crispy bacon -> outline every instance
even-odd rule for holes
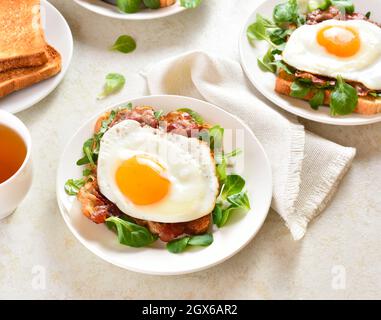
[[[152,107],[146,106],[139,106],[141,107],[136,107],[131,110],[128,109],[122,110],[118,112],[114,120],[111,124],[110,127],[111,127],[124,120],[134,120],[138,122],[143,126],[145,125],[149,126],[153,128],[158,128],[159,124],[159,122],[156,118],[154,114],[154,110]]]
[[[173,133],[190,137],[196,137],[200,131],[206,127],[199,124],[193,119],[191,115],[186,112],[174,111],[164,116],[162,125],[164,126],[167,131]]]
[[[365,96],[369,95],[370,91],[371,92],[373,91],[369,89],[361,83],[356,82],[352,82],[350,83],[357,91],[358,96]]]
[[[203,217],[189,222],[179,223],[163,223],[134,219],[139,225],[145,226],[154,234],[158,235],[161,240],[165,242],[168,242],[174,239],[183,234],[196,235],[205,233],[208,229],[211,223],[211,214]]]
[[[100,193],[98,185],[96,179],[93,180],[86,183],[80,190],[77,196],[82,205],[82,211],[84,215],[94,222],[98,224],[104,223],[107,218],[111,216],[119,216],[123,213],[111,202]]]
[[[324,86],[329,85],[334,86],[336,82],[336,81],[326,77],[315,75],[311,73],[300,71],[296,71],[295,73],[295,77],[297,78],[309,80],[314,84],[318,86]]]
[[[342,14],[339,9],[331,5],[328,9],[324,10],[322,10],[318,9],[312,12],[307,14],[307,16],[306,23],[312,25],[317,24],[324,21],[332,19],[341,20],[363,20],[368,21],[381,27],[381,25],[378,23],[371,20],[363,14],[359,13],[348,13]]]

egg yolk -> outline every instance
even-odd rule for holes
[[[335,26],[327,26],[319,31],[317,35],[317,39],[318,43],[326,49],[330,53],[339,57],[350,57],[354,55],[359,51],[361,44],[360,38],[358,32],[351,27]]]
[[[136,205],[149,205],[160,201],[168,194],[170,186],[170,181],[162,175],[166,169],[154,160],[144,156],[135,156],[125,161],[118,167],[115,176],[117,185],[121,191],[130,201]]]

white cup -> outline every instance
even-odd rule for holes
[[[23,163],[15,174],[7,180],[0,184],[0,219],[4,218],[13,213],[25,197],[30,189],[32,182],[31,148],[31,137],[27,128],[18,118],[7,112],[0,110],[0,125],[4,125],[15,131],[23,140],[27,149],[27,153]],[[0,154],[7,151],[5,150],[0,150]]]

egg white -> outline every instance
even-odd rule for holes
[[[148,127],[141,127],[137,121],[125,120],[108,130],[102,138],[98,160],[97,178],[101,193],[117,206],[121,211],[132,217],[145,220],[166,223],[174,223],[190,221],[200,218],[212,212],[214,208],[219,189],[214,160],[212,156],[208,145],[194,138],[188,138],[180,135],[172,134]],[[172,184],[166,197],[156,203],[148,205],[135,205],[122,193],[116,183],[115,178],[116,171],[122,162],[137,155],[144,155],[150,157],[166,169],[164,175]]]
[[[334,20],[328,20],[315,25],[303,25],[294,31],[287,42],[282,55],[285,62],[291,66],[299,70],[330,77],[335,78],[340,75],[346,80],[360,82],[370,89],[377,90],[381,90],[381,28],[374,24],[363,20],[348,20],[344,21]],[[330,53],[322,46],[317,41],[317,35],[320,29],[329,26],[346,26],[357,30],[360,38],[361,44],[360,50],[354,56],[342,58]]]

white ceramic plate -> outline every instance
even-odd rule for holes
[[[47,42],[55,48],[62,55],[62,69],[60,73],[51,78],[11,94],[3,98],[0,98],[0,109],[13,113],[19,112],[32,106],[40,101],[53,91],[62,80],[69,66],[72,57],[73,49],[73,40],[71,31],[65,19],[55,7],[47,1],[43,0],[41,3],[41,14],[46,38]]]
[[[268,213],[272,196],[272,179],[270,165],[262,147],[252,132],[241,120],[217,107],[205,102],[186,97],[174,96],[150,96],[129,100],[134,106],[143,105],[149,105],[167,112],[185,107],[190,108],[200,113],[210,124],[219,124],[226,129],[232,129],[233,134],[242,134],[244,138],[244,143],[241,147],[244,167],[236,172],[245,178],[252,209],[245,215],[236,215],[224,228],[214,231],[214,241],[212,245],[206,248],[194,248],[180,254],[173,254],[168,252],[159,240],[153,247],[135,249],[120,245],[115,234],[107,229],[105,225],[96,225],[82,215],[77,198],[66,195],[64,185],[68,178],[81,177],[82,169],[74,164],[81,156],[82,145],[85,140],[92,136],[94,125],[97,119],[104,111],[85,123],[72,138],[64,150],[58,169],[57,186],[57,199],[63,217],[70,230],[83,245],[99,257],[117,266],[137,272],[162,275],[171,275],[195,272],[215,265],[231,257],[245,246],[255,235],[261,227]],[[118,107],[114,106],[108,109]]]
[[[266,73],[260,70],[257,64],[257,57],[263,57],[268,48],[266,41],[257,41],[254,47],[248,43],[246,33],[247,27],[255,21],[257,13],[267,17],[272,17],[272,11],[276,4],[286,1],[287,0],[267,0],[265,1],[260,1],[258,5],[245,24],[240,39],[240,52],[242,65],[248,77],[257,89],[267,98],[282,108],[296,115],[318,122],[337,125],[362,125],[374,123],[381,121],[381,114],[371,116],[367,116],[356,114],[345,116],[334,117],[330,116],[328,107],[320,107],[318,111],[312,110],[308,103],[299,99],[289,97],[277,94],[274,90],[275,82],[275,75],[270,73]],[[354,0],[357,12],[366,13],[371,10],[373,20],[381,22],[381,2],[378,0]]]
[[[129,14],[121,12],[116,6],[105,2],[101,0],[73,0],[78,4],[87,9],[101,15],[113,18],[127,20],[149,20],[166,17],[186,10],[187,9],[179,5],[179,1],[175,4],[171,6],[159,9],[154,10],[148,9],[144,9],[136,13]]]

